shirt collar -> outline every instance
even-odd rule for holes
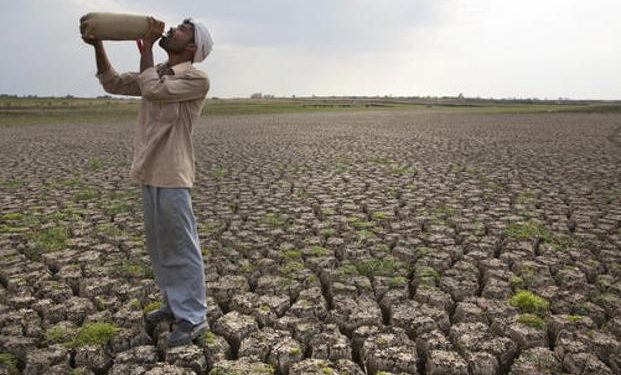
[[[191,67],[191,63],[190,61],[186,61],[181,63],[180,63],[173,66],[170,68],[174,71],[175,75],[177,75],[186,71]]]

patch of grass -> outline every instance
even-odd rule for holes
[[[209,330],[205,330],[201,335],[199,339],[199,340],[203,345],[208,346],[214,345],[216,342],[216,337],[214,333]]]
[[[321,211],[322,214],[327,216],[334,215],[336,214],[336,210],[332,208],[322,208]]]
[[[574,322],[577,322],[581,321],[585,318],[583,316],[577,315],[568,315],[567,318],[568,321],[576,323]]]
[[[330,238],[331,237],[336,233],[335,229],[331,228],[326,228],[321,230],[320,231],[320,235],[326,239]]]
[[[518,204],[526,205],[535,203],[536,199],[535,195],[533,194],[531,190],[527,190],[519,193],[516,198],[515,202]]]
[[[35,232],[30,236],[33,241],[33,252],[31,255],[39,256],[41,252],[53,252],[65,249],[69,244],[69,229],[59,224],[58,226],[50,227],[41,231]]]
[[[368,230],[364,229],[356,231],[356,233],[357,239],[360,241],[365,241],[372,238],[376,237],[376,235],[372,232]]]
[[[347,172],[348,172],[352,169],[351,168],[349,165],[342,163],[336,163],[333,168],[334,168],[335,173],[340,174]]]
[[[104,345],[111,341],[121,330],[120,328],[110,323],[102,322],[91,322],[83,325],[78,331],[76,336],[70,341],[66,343],[66,347],[75,348],[90,345]]]
[[[17,213],[7,213],[1,216],[0,217],[0,221],[21,221],[24,217],[24,215],[16,212]]]
[[[512,296],[509,300],[509,304],[519,309],[523,313],[528,313],[532,314],[543,315],[547,314],[549,307],[549,303],[544,299],[527,290],[520,290]]]
[[[216,232],[221,228],[221,224],[218,222],[207,222],[205,223],[199,223],[199,234],[203,234],[205,235]]]
[[[96,231],[99,233],[104,235],[108,237],[120,237],[125,235],[125,232],[113,224],[111,223],[102,223],[96,225]]]
[[[394,160],[389,158],[383,157],[373,157],[368,159],[368,162],[372,164],[383,165],[394,163],[397,162]]]
[[[418,247],[417,247],[415,251],[417,259],[423,258],[428,255],[432,252],[432,249],[428,247],[422,246]]]
[[[441,206],[436,208],[431,211],[432,215],[450,218],[454,217],[457,213],[457,210],[451,207],[445,206]]]
[[[280,216],[280,215],[272,213],[268,213],[261,219],[261,223],[271,227],[273,228],[277,228],[283,226],[285,223],[285,219]]]
[[[358,276],[359,274],[356,266],[350,263],[345,263],[336,268],[335,271],[335,275],[336,275],[338,279],[343,280],[353,276]]]
[[[355,265],[357,270],[359,274],[369,277],[380,276],[394,276],[397,272],[403,268],[403,264],[398,260],[390,257],[386,257],[381,259],[367,259],[356,263]]]
[[[310,197],[312,195],[304,188],[298,188],[296,194],[297,197],[305,199]]]
[[[577,237],[572,237],[565,235],[557,235],[551,237],[548,242],[554,250],[559,251],[564,251],[572,248],[576,248],[587,247],[591,245],[584,240]]]
[[[209,171],[209,176],[214,179],[217,180],[221,179],[223,177],[227,174],[227,170],[223,167],[216,167]]]
[[[141,310],[141,305],[139,300],[134,298],[134,299],[131,300],[129,304],[129,308],[133,310]]]
[[[390,168],[390,172],[393,174],[401,176],[408,174],[415,174],[417,173],[416,169],[410,166],[398,166]]]
[[[0,188],[12,191],[16,190],[22,186],[22,181],[18,179],[13,179],[9,180],[0,180]]]
[[[572,312],[575,314],[583,316],[587,316],[590,314],[591,310],[586,303],[580,303],[572,308]]]
[[[535,328],[540,330],[545,328],[545,322],[542,318],[537,315],[528,313],[524,313],[519,315],[517,321],[519,323],[528,326],[532,328]]]
[[[80,177],[73,177],[71,178],[67,178],[63,180],[62,181],[62,185],[69,187],[77,187],[82,186],[83,182],[81,181]]]
[[[301,259],[302,255],[300,251],[299,250],[291,249],[283,252],[282,254],[285,258],[294,259]]]
[[[132,278],[153,278],[153,273],[150,267],[143,263],[139,262],[135,262],[124,260],[121,265],[119,272],[119,276],[123,277]]]
[[[331,251],[330,250],[320,246],[312,246],[310,250],[312,255],[315,256],[324,256],[330,254]]]
[[[509,283],[511,287],[514,291],[522,289],[525,287],[525,283],[523,279],[522,278],[518,276],[512,275],[509,280]]]
[[[299,261],[290,261],[288,262],[287,262],[283,265],[279,267],[280,273],[285,276],[289,277],[294,275],[299,271],[303,270],[305,267],[303,263]]]
[[[111,201],[106,204],[103,208],[104,213],[109,216],[113,216],[124,213],[129,212],[130,208],[130,207],[127,203],[120,201]]]
[[[103,300],[99,297],[95,297],[94,299],[94,303],[97,310],[98,311],[102,311],[106,309],[106,306]]]
[[[533,221],[521,223],[511,223],[507,226],[505,230],[505,234],[510,238],[516,240],[534,240],[539,239],[545,242],[551,242],[552,236],[548,230],[546,229],[544,225]]]
[[[408,280],[406,277],[400,276],[395,276],[390,278],[388,283],[390,287],[397,288],[403,287],[404,286],[408,284]]]
[[[94,171],[99,171],[102,167],[103,163],[101,159],[97,158],[92,158],[94,159],[89,160],[87,164],[89,170]]]
[[[294,348],[289,351],[289,353],[290,355],[295,356],[299,355],[301,352],[302,351],[298,348]]]
[[[73,196],[73,200],[77,202],[90,200],[95,199],[98,195],[97,191],[91,188],[86,187],[81,189]]]
[[[145,315],[153,311],[154,311],[158,310],[161,306],[161,302],[159,301],[153,301],[144,305],[143,309],[142,310]]]
[[[356,217],[352,217],[347,219],[349,225],[356,229],[366,229],[373,228],[375,224],[371,222],[361,220],[360,218]]]
[[[45,334],[45,338],[47,343],[52,344],[60,344],[68,342],[74,337],[76,333],[76,329],[66,327],[58,326],[54,326],[47,330]]]
[[[2,372],[7,374],[8,375],[17,375],[20,373],[17,367],[17,359],[10,353],[0,353],[0,369],[3,369],[7,372]]]
[[[371,216],[372,220],[379,221],[385,220],[386,219],[386,215],[384,212],[378,211],[380,212],[373,212]]]
[[[425,266],[425,267],[418,268],[416,273],[419,279],[421,280],[422,284],[426,285],[425,279],[426,280],[433,280],[434,285],[435,284],[439,284],[441,276],[439,272],[433,268]]]

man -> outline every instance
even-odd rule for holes
[[[85,42],[94,46],[99,80],[106,92],[113,94],[142,96],[134,141],[133,161],[130,174],[132,181],[142,185],[146,240],[146,244],[162,299],[160,309],[146,315],[146,321],[152,324],[164,321],[176,321],[175,327],[168,339],[169,346],[187,345],[209,326],[206,317],[204,266],[198,239],[196,220],[192,210],[190,192],[194,179],[194,154],[191,137],[193,128],[198,120],[209,86],[207,74],[193,67],[192,63],[204,60],[210,52],[213,43],[205,26],[188,18],[164,35],[164,23],[149,17],[149,31],[143,38],[139,73],[118,74],[109,63],[102,42],[89,35],[82,36]],[[168,53],[168,62],[154,67],[152,47],[159,38],[159,46]]]

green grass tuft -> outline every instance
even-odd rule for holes
[[[102,322],[85,323],[78,331],[76,336],[70,341],[66,343],[66,346],[72,348],[80,347],[90,345],[104,345],[111,341],[120,331],[121,329],[110,323]]]
[[[545,242],[551,242],[552,236],[545,226],[539,223],[530,221],[523,223],[510,223],[505,230],[505,234],[510,238],[516,240],[534,240],[539,239]]]
[[[526,313],[519,315],[517,321],[519,323],[533,328],[540,329],[540,330],[545,328],[545,321],[540,317],[534,314]]]
[[[65,249],[69,244],[69,231],[67,227],[60,225],[52,227],[31,234],[31,238],[33,242],[33,249],[31,249],[30,255],[36,258],[43,252],[43,253],[59,251]]]
[[[143,312],[145,315],[153,311],[155,311],[159,309],[161,305],[160,301],[154,301],[147,303],[143,308]]]
[[[285,219],[280,216],[280,215],[272,213],[267,213],[261,220],[262,223],[273,228],[277,228],[283,226],[285,223]]]
[[[93,171],[97,171],[101,169],[103,164],[100,158],[94,158],[90,160],[89,159],[88,166],[89,170]]]
[[[4,369],[3,374],[12,375],[16,375],[20,373],[17,367],[17,359],[10,353],[0,353],[0,370]]]
[[[532,314],[543,315],[547,314],[549,307],[549,302],[542,298],[529,291],[524,290],[520,290],[509,299],[510,305],[515,307],[519,309],[522,313],[528,313]]]
[[[399,260],[389,257],[379,259],[368,259],[358,262],[357,262],[355,266],[359,274],[369,277],[380,276],[393,276],[398,273],[399,270],[403,268],[403,264]]]

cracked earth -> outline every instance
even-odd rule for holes
[[[197,178],[192,194],[204,258],[210,330],[187,347],[169,348],[166,343],[170,325],[146,326],[143,314],[156,308],[159,297],[145,250],[140,189],[128,183],[133,123],[98,125],[58,125],[0,128],[0,374],[385,374],[458,375],[621,374],[621,147],[618,114],[473,115],[403,111],[361,112],[208,117],[194,130]]]

